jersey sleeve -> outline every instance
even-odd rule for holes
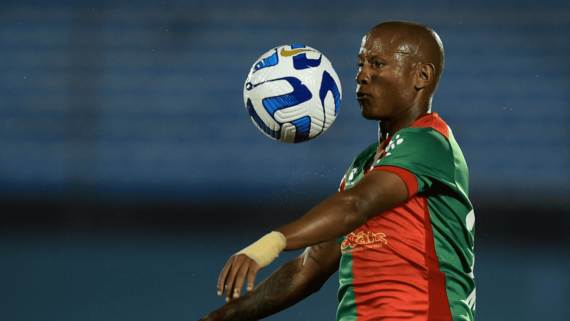
[[[406,128],[397,132],[387,145],[385,149],[385,155],[377,161],[371,166],[371,170],[383,170],[395,173],[403,179],[408,189],[409,198],[418,193],[424,192],[435,184],[440,183],[447,185],[454,184],[454,158],[451,146],[447,138],[432,128]]]
[[[349,168],[343,177],[341,181],[338,189],[337,192],[339,192],[343,191],[345,187],[346,179],[348,173],[350,169],[351,168]]]

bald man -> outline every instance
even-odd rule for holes
[[[475,310],[474,253],[474,212],[468,197],[468,170],[463,156],[448,125],[435,113],[431,112],[432,102],[444,65],[444,51],[439,36],[427,26],[406,22],[386,22],[375,27],[363,38],[359,54],[356,95],[363,118],[379,121],[379,140],[357,156],[343,178],[338,192],[317,206],[300,219],[278,229],[231,257],[221,274],[218,283],[218,295],[225,295],[228,303],[202,320],[259,320],[291,306],[318,290],[331,275],[339,270],[340,283],[337,316],[338,321],[394,320],[435,321],[474,320]],[[254,289],[255,276],[259,269],[270,263],[279,252],[306,248],[304,253],[281,267]],[[242,287],[246,279],[247,294],[240,296]]]

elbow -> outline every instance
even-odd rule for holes
[[[305,292],[307,296],[311,295],[321,290],[321,289],[326,282],[328,278],[329,277],[324,277],[321,275],[319,275],[306,283],[305,286]]]
[[[320,290],[324,284],[325,283],[317,283],[315,284],[310,284],[307,288],[307,294],[310,295],[311,295],[319,291],[321,291]]]
[[[345,213],[342,224],[353,229],[357,228],[365,223],[369,220],[368,210],[369,206],[368,202],[362,197],[354,193],[344,193],[343,198],[343,212]]]

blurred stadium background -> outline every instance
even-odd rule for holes
[[[470,194],[476,210],[476,276],[478,292],[477,320],[568,320],[570,296],[570,218],[567,203],[570,193],[570,3],[566,1],[262,1],[128,1],[0,1],[0,320],[196,320],[224,303],[215,294],[216,277],[229,256],[270,230],[298,217],[332,193],[355,155],[376,139],[376,124],[362,119],[354,95],[357,52],[363,35],[373,26],[386,20],[408,20],[426,24],[437,30],[446,48],[446,67],[433,107],[449,124],[465,154],[471,173]],[[344,98],[338,119],[328,132],[315,140],[297,145],[279,144],[263,136],[249,120],[242,101],[242,85],[253,62],[271,47],[297,42],[319,49],[332,61],[342,81]],[[334,275],[320,293],[270,320],[334,320],[337,280]],[[299,253],[286,253],[262,272],[262,276]]]

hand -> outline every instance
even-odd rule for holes
[[[253,290],[255,278],[257,273],[260,269],[260,266],[251,258],[244,254],[236,254],[231,257],[226,265],[223,269],[219,277],[217,288],[219,296],[223,295],[225,284],[226,296],[226,302],[230,302],[234,298],[239,298],[244,281],[247,275],[248,282],[246,287],[248,292]]]

